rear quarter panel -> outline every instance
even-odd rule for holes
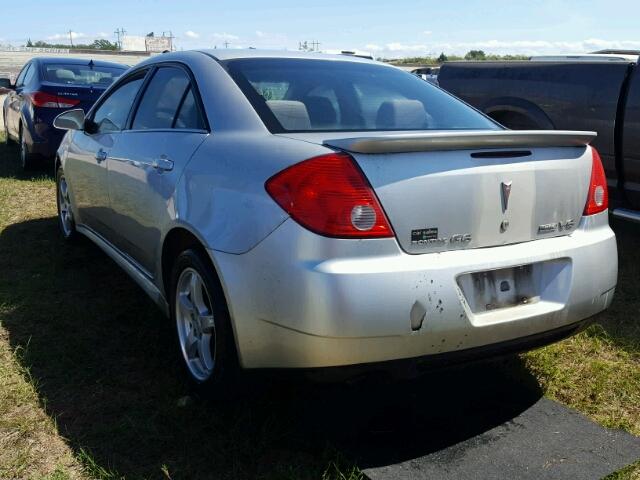
[[[208,248],[234,254],[246,253],[267,236],[287,218],[288,214],[277,205],[265,190],[265,181],[279,171],[294,163],[329,152],[327,147],[258,132],[238,133],[217,132],[209,136],[190,161],[181,178],[176,191],[177,221],[186,225],[202,239]]]

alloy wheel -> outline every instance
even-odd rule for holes
[[[23,136],[21,134],[20,138],[19,151],[21,166],[24,168],[22,169],[26,168],[27,164],[27,150],[26,141],[25,141]]]
[[[60,175],[58,182],[58,205],[60,222],[63,232],[66,237],[70,236],[73,232],[73,215],[71,209],[71,205],[68,186],[64,175]]]
[[[211,297],[201,276],[195,269],[188,267],[181,272],[177,283],[175,305],[176,323],[181,351],[189,371],[195,380],[203,382],[210,378],[214,370],[216,353],[215,322],[212,308]]]

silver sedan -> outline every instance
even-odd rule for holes
[[[531,348],[572,334],[611,303],[617,279],[616,239],[608,224],[607,185],[599,155],[590,145],[593,132],[509,131],[437,87],[391,66],[351,56],[248,50],[213,50],[161,54],[135,66],[112,85],[86,115],[81,109],[58,116],[55,126],[69,130],[58,152],[56,177],[60,229],[67,240],[83,233],[116,261],[175,323],[178,350],[188,376],[196,383],[218,388],[239,368],[308,368],[358,365],[373,368],[402,360],[432,364]]]

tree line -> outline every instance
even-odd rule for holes
[[[50,43],[42,41],[37,41],[33,42],[29,38],[25,47],[45,48],[60,49],[78,49],[101,50],[106,50],[113,51],[118,50],[118,44],[105,39],[100,39],[94,40],[94,42],[90,44],[76,44],[71,47],[67,44],[62,44]]]
[[[397,59],[389,59],[381,58],[380,60],[396,64],[440,64],[449,61],[459,61],[463,60],[474,61],[503,61],[524,60],[528,60],[530,56],[522,55],[505,55],[487,54],[482,50],[471,50],[463,56],[457,55],[447,55],[443,53],[436,57],[434,56],[408,57]]]

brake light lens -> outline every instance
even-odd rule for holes
[[[333,153],[306,160],[287,168],[267,180],[265,187],[270,196],[297,222],[304,227],[320,235],[342,238],[382,238],[393,237],[393,231],[372,188],[366,178],[349,155],[344,153]]]
[[[44,92],[35,92],[30,95],[31,101],[34,107],[55,108],[70,108],[79,104],[81,100],[51,94]]]
[[[605,211],[608,207],[609,200],[607,182],[600,155],[596,149],[591,146],[592,154],[592,169],[588,196],[584,211],[584,215],[591,215]]]

